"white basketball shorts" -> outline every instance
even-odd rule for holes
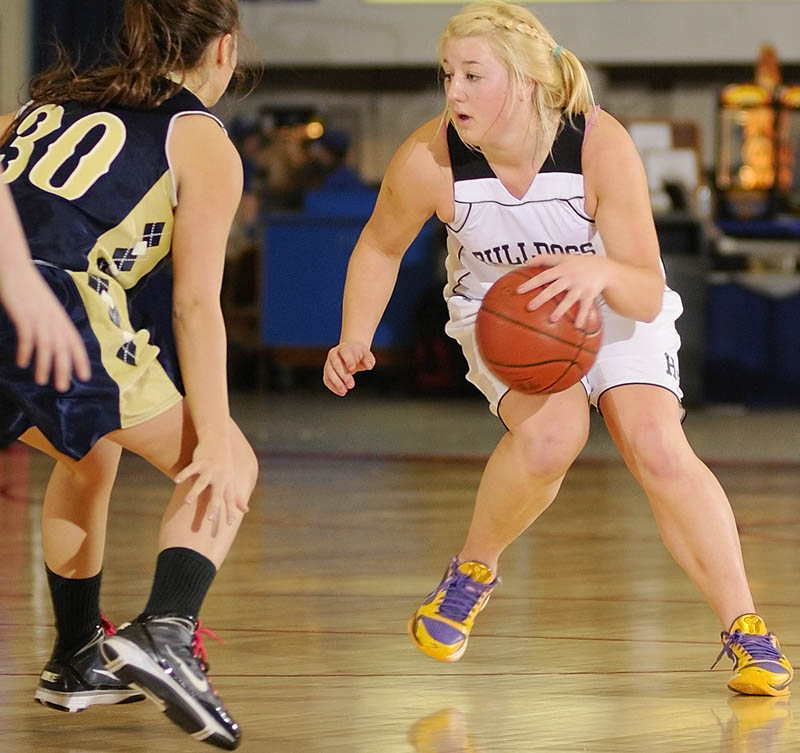
[[[684,396],[680,387],[678,353],[680,346],[680,338],[674,323],[683,311],[680,294],[665,287],[662,309],[654,321],[647,323],[623,317],[601,302],[603,322],[603,340],[595,362],[581,381],[586,391],[590,404],[596,408],[601,394],[614,387],[630,384],[643,384],[663,387],[674,393],[679,401]],[[497,416],[499,402],[509,388],[491,373],[480,356],[475,337],[475,321],[480,302],[455,296],[447,302],[450,318],[446,326],[446,333],[460,343],[468,365],[467,380],[476,386],[488,400],[491,411]]]

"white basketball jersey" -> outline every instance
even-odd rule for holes
[[[448,242],[446,298],[450,312],[450,327],[471,326],[480,303],[491,284],[504,274],[540,254],[606,254],[593,219],[586,213],[584,181],[581,163],[581,151],[585,128],[585,117],[579,114],[572,123],[566,119],[549,155],[522,198],[514,197],[496,176],[482,153],[465,146],[451,123],[447,128],[447,137],[454,182],[455,218],[447,226]]]
[[[481,153],[464,145],[452,125],[448,126],[447,137],[454,182],[455,219],[447,225],[448,242],[446,298],[450,317],[445,331],[461,344],[469,369],[466,377],[485,394],[494,413],[508,388],[488,371],[480,356],[474,334],[476,316],[485,293],[499,277],[540,254],[606,254],[593,218],[586,213],[581,157],[586,123],[583,115],[565,121],[549,155],[524,195],[518,199],[505,188]],[[601,394],[614,387],[629,384],[655,385],[669,389],[681,400],[678,372],[678,350],[681,342],[674,323],[682,311],[680,296],[665,285],[661,313],[651,323],[640,322],[620,315],[599,299],[603,321],[603,342],[595,363],[582,381],[590,400],[595,406]]]

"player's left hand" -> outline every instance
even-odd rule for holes
[[[558,321],[575,303],[579,306],[575,322],[578,328],[584,327],[592,303],[601,293],[607,284],[609,271],[606,258],[599,256],[580,256],[566,254],[562,255],[541,255],[529,261],[526,266],[542,267],[546,268],[534,277],[518,286],[517,293],[524,294],[539,288],[538,293],[529,301],[527,308],[533,311],[562,292],[564,296],[549,317],[552,322]]]

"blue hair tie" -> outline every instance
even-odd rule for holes
[[[558,58],[560,54],[564,47],[560,44],[555,47],[553,54],[553,59],[558,59]]]

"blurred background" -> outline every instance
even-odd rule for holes
[[[644,160],[669,284],[683,295],[681,377],[688,404],[770,408],[800,405],[800,272],[800,43],[800,4],[794,0],[736,0],[660,2],[650,0],[550,1],[528,3],[558,41],[579,56],[589,72],[597,102],[627,126]],[[326,352],[338,339],[342,287],[349,253],[373,206],[381,176],[394,150],[413,129],[442,110],[443,96],[436,61],[436,37],[461,3],[378,0],[242,0],[242,61],[260,75],[257,86],[245,99],[231,92],[216,108],[243,157],[246,189],[230,240],[223,297],[230,342],[230,379],[234,389],[264,392],[321,389],[320,371]],[[433,219],[407,252],[394,296],[374,341],[379,366],[362,380],[363,389],[398,395],[477,395],[464,381],[465,366],[458,350],[443,334],[444,233]],[[8,113],[25,100],[24,82],[51,60],[53,37],[89,63],[119,23],[122,0],[4,0],[0,26],[0,109]]]

